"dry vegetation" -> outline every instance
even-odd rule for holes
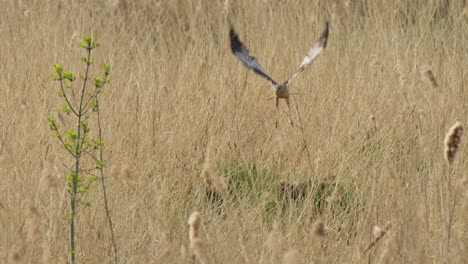
[[[98,62],[108,62],[112,65],[111,82],[103,96],[104,134],[109,165],[108,176],[111,213],[115,223],[121,263],[190,263],[198,254],[205,263],[440,263],[446,261],[447,223],[450,223],[450,261],[456,264],[468,260],[467,179],[467,149],[462,145],[450,169],[444,158],[444,135],[457,120],[466,125],[468,85],[468,5],[459,0],[446,7],[436,1],[370,1],[367,7],[357,1],[281,1],[277,0],[213,1],[131,1],[126,5],[115,5],[109,1],[2,1],[0,11],[0,34],[3,38],[0,53],[0,263],[66,263],[69,259],[69,227],[64,218],[69,212],[69,198],[63,187],[65,153],[48,129],[47,116],[55,113],[59,102],[56,84],[51,81],[52,65],[56,62],[76,71],[82,70],[78,42],[82,36],[91,35],[103,45],[95,53]],[[269,73],[281,81],[294,72],[327,19],[332,23],[328,48],[291,87],[302,118],[303,133],[288,123],[287,109],[282,101],[279,127],[274,129],[275,109],[273,101],[265,99],[274,94],[265,81],[248,71],[229,52],[227,14],[243,40]],[[94,202],[90,208],[80,208],[77,224],[78,262],[83,263],[110,263],[112,255],[100,187],[97,183],[87,198]],[[188,217],[197,210],[196,219],[196,237],[189,237]]]

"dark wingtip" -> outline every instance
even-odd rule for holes
[[[237,36],[237,34],[232,26],[231,28],[230,26],[229,35],[231,42],[233,39],[234,38],[238,37]]]
[[[241,49],[242,45],[238,37],[238,36],[233,27],[230,27],[229,34],[230,42],[231,46],[231,50],[233,53]]]
[[[324,41],[323,47],[325,48],[327,45],[329,33],[330,24],[328,20],[325,23],[325,28],[323,32],[322,33],[320,38]]]

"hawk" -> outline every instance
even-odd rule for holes
[[[249,51],[246,47],[240,40],[232,25],[230,28],[229,34],[232,52],[244,65],[246,67],[265,79],[271,84],[275,91],[276,107],[278,108],[279,99],[285,99],[289,108],[290,105],[290,96],[289,85],[293,79],[294,79],[310,65],[311,65],[326,47],[329,33],[329,23],[328,20],[325,24],[325,29],[321,34],[319,39],[313,43],[307,55],[303,60],[298,70],[294,73],[290,79],[282,83],[278,83],[269,76],[257,60],[257,59],[249,54]]]

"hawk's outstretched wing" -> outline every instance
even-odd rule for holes
[[[313,44],[307,55],[303,60],[297,72],[287,81],[286,80],[286,85],[290,85],[288,84],[294,79],[302,72],[311,64],[312,64],[319,55],[325,48],[326,47],[329,33],[329,22],[327,21],[325,26],[326,26],[319,39],[315,42]]]
[[[256,59],[256,58],[250,55],[248,50],[243,44],[240,40],[236,32],[231,27],[229,34],[232,52],[245,66],[264,78],[274,87],[278,84],[269,76]]]

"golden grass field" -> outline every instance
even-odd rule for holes
[[[467,148],[463,145],[451,167],[444,158],[444,136],[457,120],[465,127],[467,120],[468,72],[468,3],[464,1],[411,1],[310,1],[251,0],[233,1],[129,1],[118,6],[110,1],[2,1],[0,10],[0,180],[0,263],[69,263],[69,224],[64,218],[70,213],[70,198],[64,187],[63,177],[72,161],[49,129],[47,120],[63,103],[57,95],[59,85],[51,80],[53,64],[58,63],[77,72],[83,71],[82,50],[77,46],[81,38],[90,35],[103,45],[94,52],[97,63],[111,64],[110,82],[101,98],[106,160],[109,165],[107,183],[120,263],[466,263],[468,256]],[[276,111],[273,100],[266,100],[275,93],[264,80],[246,69],[230,52],[227,16],[231,20],[243,41],[272,77],[279,81],[286,80],[296,70],[313,41],[319,36],[326,20],[332,24],[328,46],[313,65],[291,85],[301,118],[280,101],[279,124],[275,130]],[[113,263],[109,231],[103,206],[101,185],[97,181],[86,198],[94,202],[90,208],[79,207],[77,221],[77,263]],[[309,183],[304,198],[295,200],[280,192],[280,181]],[[203,243],[190,247],[188,218],[195,211],[199,212],[201,221],[197,239]],[[226,180],[228,191],[219,192],[209,186],[205,175]],[[429,82],[427,69],[432,69],[437,85]],[[62,121],[64,126],[74,124],[66,115]],[[449,255],[446,249],[448,228],[450,232]],[[321,222],[325,230],[316,229]]]

